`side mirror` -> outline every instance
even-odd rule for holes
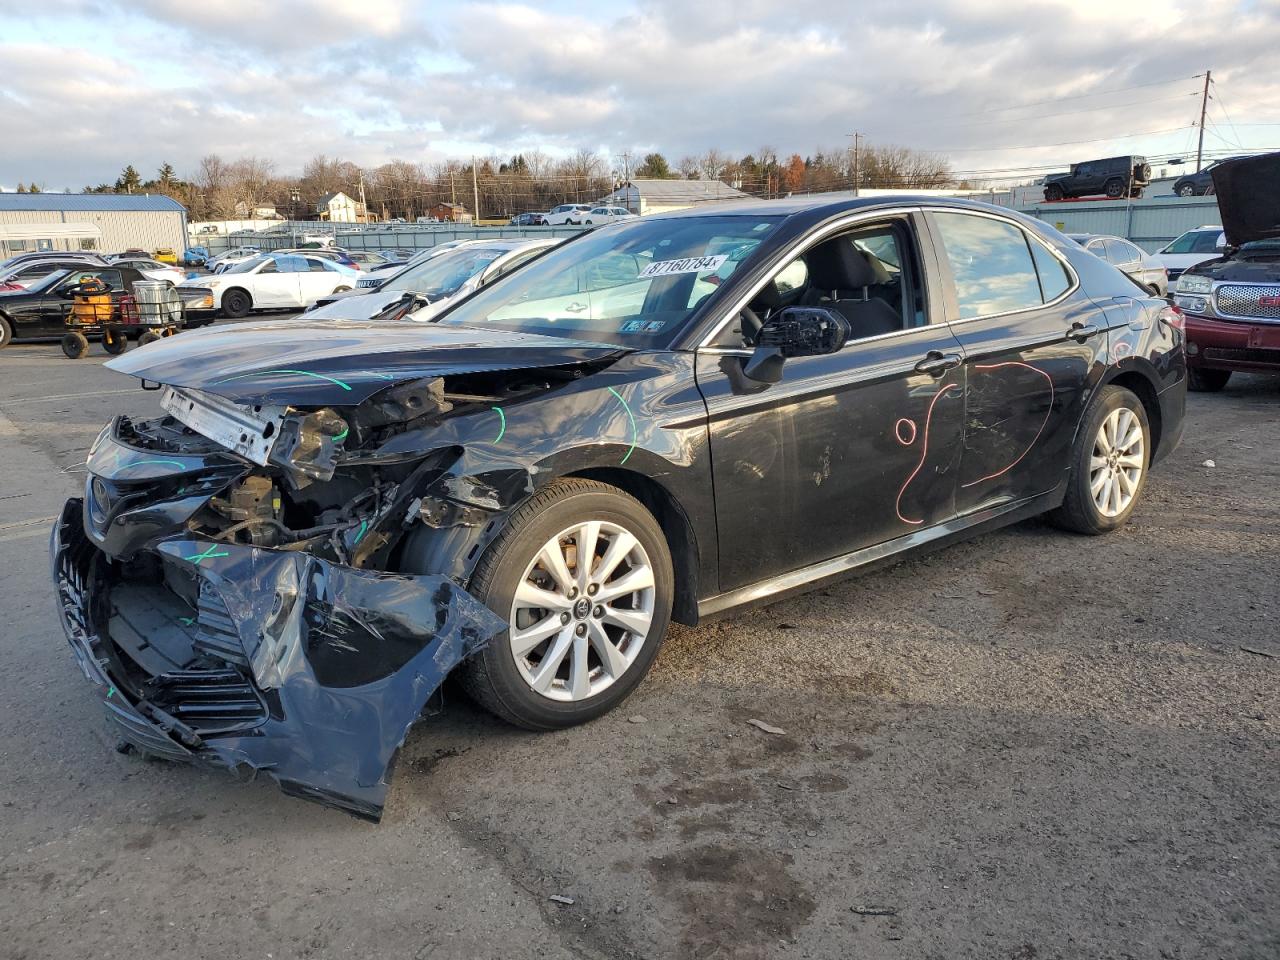
[[[784,362],[787,358],[834,354],[843,348],[851,332],[850,324],[841,314],[824,307],[787,307],[765,321],[755,338],[754,351],[742,370],[745,376],[760,383],[775,383],[780,381]]]

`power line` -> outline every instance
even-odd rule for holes
[[[1124,108],[1132,106],[1147,106],[1151,104],[1184,100],[1189,97],[1200,96],[1195,92],[1168,97],[1098,106],[1081,110],[1037,115],[1033,117],[1017,117],[980,121],[966,121],[965,125],[970,126],[1007,123],[1022,123]],[[916,129],[948,124],[951,120],[944,119],[911,125],[908,129]],[[959,120],[967,115],[954,115],[953,119]]]
[[[951,147],[929,147],[913,148],[924,152],[941,153],[972,152],[988,152],[1035,149],[1046,147],[1073,145],[1088,143],[1105,142],[1166,134],[1185,129],[1185,125],[1172,128],[1089,139],[1022,145],[1007,145],[957,148]]]
[[[996,112],[1014,110],[1051,103],[1057,103],[1070,100],[1083,99],[1119,92],[1126,92],[1132,90],[1183,82],[1189,79],[1199,79],[1204,74],[1197,74],[1190,77],[1183,76],[1171,79],[1146,83],[1083,94],[1072,95],[1022,103],[1005,107],[993,108],[962,114],[952,115],[957,117],[976,116]]]

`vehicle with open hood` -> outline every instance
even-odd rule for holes
[[[1226,161],[1211,168],[1226,243],[1221,256],[1192,265],[1179,276],[1175,289],[1175,305],[1186,317],[1188,363],[1191,390],[1212,391],[1223,390],[1233,371],[1280,372],[1280,152]]]
[[[1087,535],[1118,529],[1139,503],[1149,468],[1178,444],[1186,392],[1182,332],[1173,309],[1048,226],[1012,211],[954,199],[898,198],[754,200],[658,214],[584,232],[451,304],[429,323],[303,319],[210,328],[148,345],[108,364],[160,391],[161,417],[117,416],[89,452],[84,494],[66,503],[51,544],[58,609],[76,657],[120,738],[144,752],[273,776],[288,792],[377,819],[397,749],[448,673],[495,715],[536,731],[582,724],[619,705],[650,669],[671,619],[690,625],[1039,513]]]

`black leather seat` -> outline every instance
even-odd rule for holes
[[[883,299],[870,296],[869,287],[890,284],[891,278],[881,263],[856,247],[847,238],[837,238],[814,247],[805,257],[809,278],[809,288],[804,297],[805,304],[823,306],[836,310],[850,322],[852,339],[870,337],[903,329],[903,321],[898,312]]]

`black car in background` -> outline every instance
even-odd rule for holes
[[[1173,193],[1178,196],[1185,197],[1199,196],[1207,194],[1213,185],[1213,176],[1212,171],[1221,164],[1243,158],[1238,156],[1218,160],[1206,166],[1198,172],[1187,174],[1177,179],[1173,186]]]
[[[1181,318],[1117,270],[1040,222],[1001,208],[960,201],[896,197],[837,201],[810,198],[715,205],[619,222],[575,237],[452,306],[430,322],[282,321],[188,333],[114,359],[108,366],[160,388],[161,418],[116,417],[90,450],[84,496],[67,502],[51,543],[56,594],[69,641],[121,738],[148,753],[272,775],[286,791],[374,819],[381,815],[392,758],[428,700],[455,667],[474,699],[510,722],[541,731],[583,723],[617,706],[646,675],[672,619],[689,625],[1039,513],[1076,532],[1099,535],[1123,526],[1141,497],[1149,468],[1178,445],[1186,393]]]
[[[1044,196],[1047,202],[1073,198],[1100,195],[1114,199],[1126,196],[1141,197],[1144,189],[1150,183],[1152,172],[1150,164],[1142,156],[1123,156],[1088,161],[1072,165],[1068,173],[1048,175],[1044,179]]]
[[[536,226],[547,225],[548,222],[545,213],[537,212],[527,212],[510,217],[510,224],[518,226]]]
[[[79,263],[70,268],[55,271],[20,291],[0,291],[0,348],[14,340],[60,338],[66,333],[65,320],[73,306],[73,288],[91,278],[100,279],[107,285],[114,304],[125,294],[132,292],[134,283],[147,279],[139,271],[125,266]]]

